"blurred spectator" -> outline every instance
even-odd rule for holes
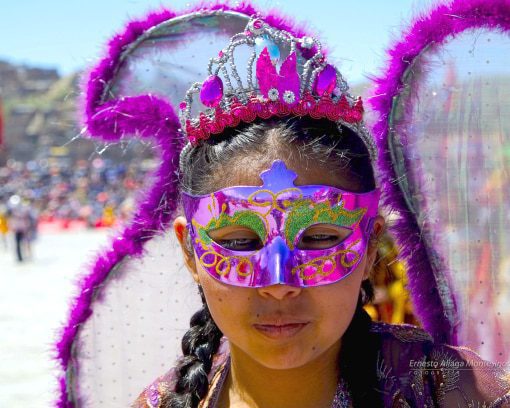
[[[37,230],[36,218],[41,223],[60,223],[64,229],[74,222],[79,222],[89,227],[108,227],[130,216],[134,197],[143,187],[147,186],[147,173],[154,168],[154,161],[145,160],[130,164],[114,163],[110,159],[97,158],[90,161],[80,161],[73,163],[65,160],[53,161],[49,160],[31,161],[25,163],[9,160],[5,166],[0,168],[0,206],[7,206],[10,198],[14,196],[22,197],[30,207],[27,223],[27,238],[35,239]],[[23,224],[18,219],[15,223]]]
[[[7,210],[6,206],[2,205],[0,205],[0,239],[5,250],[6,249],[8,248],[7,241],[8,226],[7,217]]]
[[[28,258],[26,257],[31,255],[31,250],[30,246],[31,242],[30,237],[31,230],[33,227],[31,208],[27,202],[22,202],[21,196],[14,195],[9,199],[8,206],[8,223],[9,229],[14,233],[15,247],[16,255],[18,262],[22,262]]]

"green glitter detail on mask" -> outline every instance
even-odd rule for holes
[[[317,204],[310,200],[302,200],[293,203],[292,208],[285,222],[285,235],[290,249],[293,250],[295,240],[299,233],[314,224],[331,224],[343,227],[351,227],[359,222],[366,211],[365,207],[353,211],[347,210],[341,205],[333,207],[330,202],[323,202]]]
[[[207,232],[217,229],[230,226],[241,226],[249,228],[255,232],[262,242],[265,242],[267,235],[265,224],[258,213],[251,211],[239,211],[230,216],[224,213],[221,213],[218,218],[212,218],[205,227],[197,224],[198,233],[202,242],[206,245],[210,245],[212,241]]]

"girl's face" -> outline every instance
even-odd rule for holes
[[[344,279],[332,284],[307,288],[279,285],[256,288],[236,287],[219,282],[210,276],[186,247],[186,229],[187,222],[184,217],[177,217],[174,226],[178,238],[182,245],[186,263],[196,282],[202,286],[210,311],[215,322],[228,339],[233,348],[262,365],[272,369],[288,369],[300,367],[316,359],[335,346],[339,346],[341,338],[351,321],[357,304],[362,280],[366,279],[375,257],[376,249],[371,246],[356,269]],[[285,163],[298,174],[296,185],[330,185],[345,189],[356,189],[348,179],[334,175],[327,171],[314,170],[292,163]],[[238,178],[233,185],[260,185],[259,174],[271,164],[252,166],[250,171],[240,170]],[[222,232],[222,236],[214,239],[229,240],[236,242],[248,242],[254,238],[250,230],[233,228]],[[326,236],[328,240],[343,239],[335,236],[338,232],[325,226],[326,230],[316,229],[310,232],[310,237],[320,237],[311,245],[320,245]],[[378,216],[373,227],[376,235],[382,231],[384,220]]]

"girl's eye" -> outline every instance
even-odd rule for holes
[[[239,238],[235,239],[224,239],[216,241],[219,245],[226,249],[237,251],[255,251],[261,249],[263,245],[260,240],[260,239]]]
[[[302,233],[297,246],[298,249],[327,249],[335,246],[339,244],[343,241],[350,235],[352,231],[346,228],[328,224],[317,224],[309,227]]]
[[[209,231],[208,234],[217,244],[226,249],[236,251],[255,251],[260,249],[263,247],[263,243],[257,234],[249,228],[236,226],[230,226]]]

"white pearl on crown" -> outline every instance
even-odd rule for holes
[[[287,104],[291,104],[295,102],[296,98],[294,92],[289,90],[286,90],[283,95],[283,99]]]
[[[278,100],[279,96],[279,91],[275,88],[270,88],[268,92],[268,98],[273,102]]]

